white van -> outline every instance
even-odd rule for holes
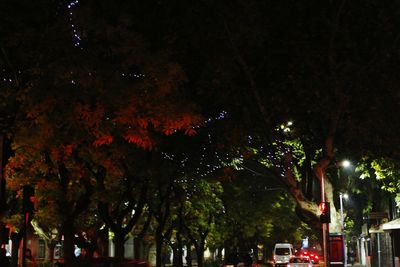
[[[293,245],[289,243],[276,243],[274,247],[273,254],[274,264],[275,266],[279,266],[283,265],[285,266],[288,262],[289,264],[290,259],[295,256]]]

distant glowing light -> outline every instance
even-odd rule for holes
[[[352,163],[348,160],[343,160],[341,164],[344,168],[346,168],[350,166],[351,164]]]

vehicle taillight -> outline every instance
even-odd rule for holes
[[[276,261],[276,255],[273,255],[273,260]]]
[[[319,259],[318,255],[315,255],[315,259]]]

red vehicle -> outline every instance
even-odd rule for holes
[[[302,250],[299,254],[299,257],[302,258],[309,259],[311,263],[316,264],[320,263],[319,262],[319,257],[317,252],[313,251],[306,250]]]

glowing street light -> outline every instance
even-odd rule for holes
[[[352,163],[348,160],[343,160],[341,164],[342,167],[346,168],[350,166],[351,164]]]
[[[336,163],[336,167],[339,168],[347,168],[351,166],[352,164],[349,160],[345,159],[346,160],[338,161]]]

